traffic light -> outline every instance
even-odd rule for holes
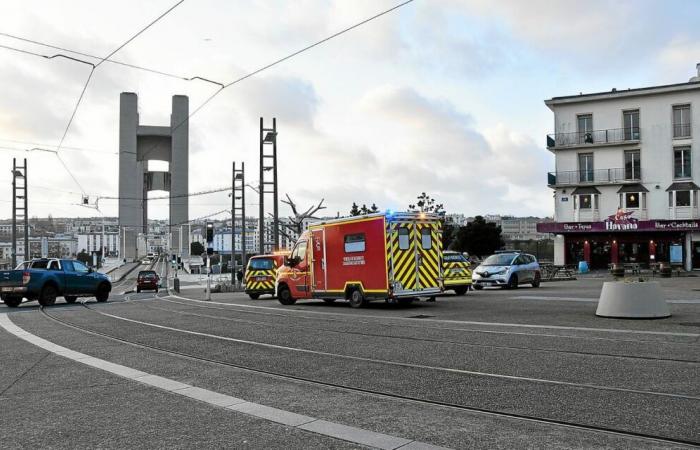
[[[214,224],[211,222],[207,222],[206,225],[206,241],[208,244],[212,244],[214,239]]]

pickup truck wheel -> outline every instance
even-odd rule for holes
[[[13,308],[18,307],[22,302],[22,298],[20,297],[5,297],[3,300],[6,306]]]
[[[281,286],[278,290],[278,300],[281,304],[286,305],[292,305],[297,301],[291,295],[289,288],[285,286]]]
[[[365,297],[360,289],[355,289],[350,293],[349,300],[350,306],[354,308],[359,308],[365,306],[367,303]]]
[[[98,288],[97,292],[95,297],[98,302],[106,302],[108,299],[110,291],[108,286],[104,284],[101,284]]]
[[[75,303],[77,299],[77,297],[75,296],[64,296],[65,301],[70,304]]]
[[[56,300],[57,294],[57,289],[53,285],[49,284],[42,288],[39,298],[39,302],[41,306],[49,306],[54,305]]]

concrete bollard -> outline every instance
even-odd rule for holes
[[[649,319],[670,317],[670,310],[663,296],[658,282],[626,282],[616,281],[614,282],[605,282],[600,295],[596,315],[601,317],[618,318],[645,318]]]

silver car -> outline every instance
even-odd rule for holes
[[[474,289],[479,290],[486,286],[498,286],[510,289],[516,288],[522,284],[530,284],[534,287],[539,287],[541,279],[541,274],[539,265],[536,259],[533,255],[512,251],[514,252],[507,252],[497,253],[486,258],[473,272],[472,277],[472,281]]]

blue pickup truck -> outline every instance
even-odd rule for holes
[[[42,306],[49,306],[54,304],[58,296],[63,296],[67,303],[74,303],[78,297],[95,297],[99,303],[107,301],[112,287],[109,278],[105,275],[94,271],[80,261],[64,259],[47,259],[43,258],[29,261],[14,270],[0,271],[0,297],[8,307],[18,307],[24,298],[30,300],[38,300]]]

